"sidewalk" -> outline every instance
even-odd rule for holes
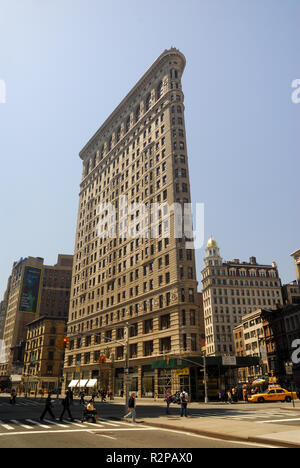
[[[225,440],[244,442],[252,442],[270,445],[277,447],[296,448],[300,448],[300,428],[295,428],[295,426],[281,425],[274,423],[260,423],[235,420],[236,421],[205,417],[205,419],[197,418],[182,418],[179,416],[163,416],[158,418],[144,418],[141,422],[145,425],[179,431],[188,432],[204,436]]]
[[[226,440],[245,442],[253,442],[270,445],[277,447],[296,448],[300,448],[300,428],[294,426],[284,425],[276,423],[263,423],[235,420],[229,420],[205,417],[205,419],[197,418],[182,418],[179,416],[168,416],[164,415],[157,418],[141,418],[140,423],[154,427],[186,432]],[[286,412],[299,411],[299,419],[300,417],[300,401],[298,400],[293,403],[269,403],[264,405],[241,402],[231,405],[225,403],[211,402],[207,404],[199,402],[194,402],[189,404],[189,409],[207,410],[212,409],[214,410],[227,408],[234,409],[252,409],[275,408]],[[152,399],[137,399],[138,406],[151,405],[166,407],[163,398],[156,401]],[[111,403],[121,404],[125,399],[116,397]]]

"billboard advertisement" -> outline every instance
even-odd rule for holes
[[[41,276],[42,271],[40,268],[25,266],[22,285],[19,307],[19,312],[26,312],[35,314],[37,312],[39,295]]]

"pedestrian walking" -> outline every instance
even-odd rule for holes
[[[230,390],[228,390],[227,393],[227,400],[228,404],[232,404],[232,394]]]
[[[132,417],[132,422],[135,423],[136,421],[136,398],[135,393],[132,393],[129,399],[128,404],[128,414],[124,416],[124,419],[126,419],[130,417]]]
[[[62,402],[63,408],[63,410],[60,417],[60,421],[64,420],[63,419],[63,417],[66,411],[68,412],[69,417],[71,421],[74,421],[74,419],[70,411],[70,402],[69,393],[67,392],[65,397]]]
[[[17,394],[15,390],[13,389],[12,389],[10,397],[10,404],[14,405],[16,404],[16,400]]]
[[[80,393],[80,406],[81,404],[85,405],[85,393],[86,392],[82,391]]]
[[[69,393],[70,405],[73,405],[74,401],[74,394],[72,390],[70,388]]]
[[[170,414],[169,409],[169,407],[171,403],[171,392],[169,388],[167,390],[166,388],[165,400],[167,405],[166,412],[167,415]]]
[[[189,397],[187,392],[186,392],[184,388],[180,394],[180,398],[181,410],[180,416],[183,417],[183,416],[187,417],[187,408]]]
[[[106,392],[107,391],[103,390],[101,392],[101,400],[102,402],[106,402]]]
[[[51,393],[49,393],[45,403],[45,408],[40,418],[40,419],[42,422],[44,418],[47,413],[49,413],[53,421],[54,419],[55,421],[55,416],[52,410],[53,406],[51,398]]]

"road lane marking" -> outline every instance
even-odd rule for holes
[[[64,424],[60,424],[62,423],[55,421],[57,420],[53,421],[50,421],[52,420],[45,419],[45,422],[53,425],[57,425],[59,427],[64,427],[64,428],[68,427],[68,426]]]
[[[11,436],[25,435],[48,434],[71,433],[89,432],[92,433],[99,431],[99,428],[95,429],[85,428],[80,429],[69,429],[47,430],[41,431],[37,430],[33,431],[27,431],[0,433],[0,437]],[[122,432],[143,431],[153,431],[158,430],[158,428],[146,427],[141,427],[143,428],[137,427],[139,428],[117,428],[112,431],[117,432]],[[111,432],[112,430],[108,428],[101,428],[101,435],[104,431]]]
[[[108,425],[116,427],[118,426],[118,424],[109,422],[109,420],[103,418],[99,418],[99,420],[104,422]]]
[[[44,425],[41,423],[30,419],[26,419],[26,421],[31,423],[31,424],[39,426],[44,428],[49,429],[50,427],[46,425]]]
[[[33,427],[31,426],[30,426],[23,424],[16,420],[10,420],[10,422],[11,422],[26,429],[30,429]]]
[[[9,430],[14,430],[14,428],[6,424],[5,424],[1,421],[0,420],[0,425],[6,429]]]
[[[265,423],[272,423],[281,422],[285,422],[300,421],[300,418],[290,418],[286,419],[271,420],[263,421],[257,421],[256,423],[260,424]]]

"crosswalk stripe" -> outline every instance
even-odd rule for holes
[[[8,430],[14,430],[14,428],[6,424],[4,424],[1,420],[0,422],[0,426],[1,426]]]
[[[26,419],[26,421],[31,423],[32,424],[48,429],[50,428],[50,426],[44,425],[41,423],[30,419]]]
[[[103,418],[99,418],[99,420],[104,422],[108,425],[117,427],[118,425],[119,424],[112,423],[107,420]]]
[[[12,423],[22,427],[26,429],[30,429],[33,427],[31,426],[30,426],[20,423],[20,421],[14,420],[10,420],[11,423],[12,421]]]
[[[51,421],[47,419],[44,419],[45,422],[49,424],[56,425],[59,427],[64,427],[64,428],[68,427],[67,425],[63,424],[62,424],[59,422],[55,421]]]
[[[91,425],[99,427],[104,427],[104,426],[98,423],[91,423],[87,421],[84,421],[83,424],[80,420],[76,419],[74,420],[79,424],[73,423],[72,424],[82,427],[85,424]]]
[[[71,424],[79,427],[84,427],[84,423],[83,423],[79,420],[75,419],[76,422],[74,422]]]

